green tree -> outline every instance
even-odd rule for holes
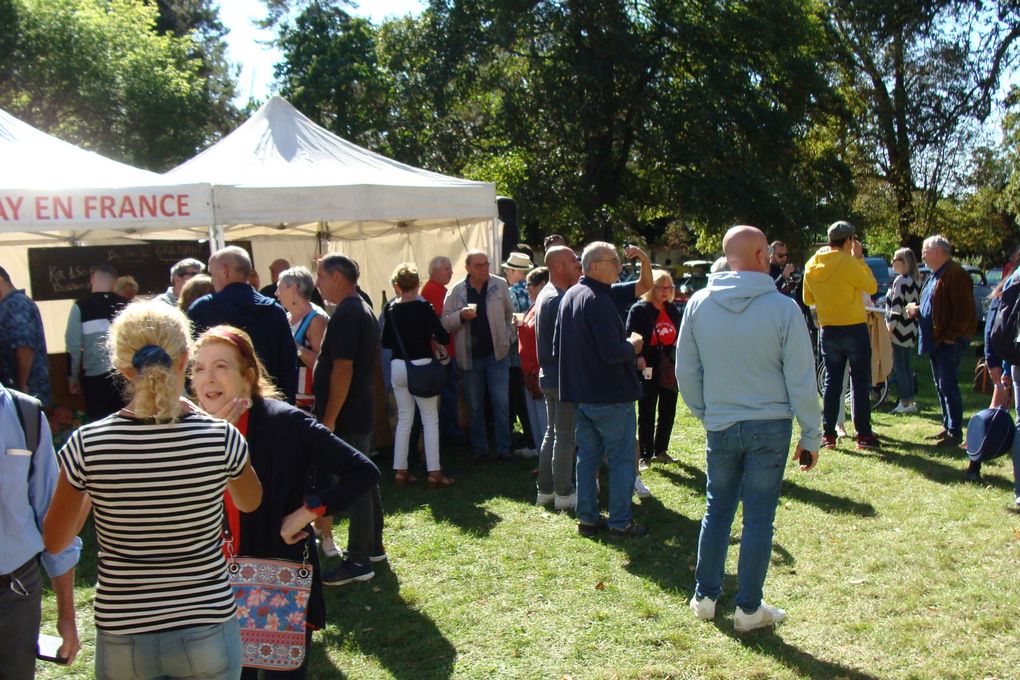
[[[74,143],[123,161],[154,170],[165,170],[193,155],[224,128],[221,97],[212,93],[231,91],[225,86],[210,87],[191,36],[160,35],[156,32],[157,8],[140,0],[14,0],[9,5],[18,29],[0,67],[0,106],[33,125]]]
[[[895,203],[897,241],[918,247],[920,237],[934,228],[939,200],[964,178],[952,170],[965,164],[973,141],[974,123],[986,117],[1001,75],[1014,60],[1013,44],[1020,33],[1014,10],[1007,4],[945,0],[829,0],[820,8],[841,70],[843,91],[853,110],[851,131],[865,158],[857,177],[876,176],[890,186]]]
[[[387,147],[385,134],[389,128],[388,111],[388,79],[379,66],[376,51],[375,29],[369,21],[354,17],[339,7],[313,3],[303,10],[292,23],[285,23],[281,28],[278,43],[284,53],[284,60],[276,66],[276,76],[282,95],[314,121],[350,141],[385,152]]]

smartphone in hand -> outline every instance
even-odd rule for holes
[[[37,642],[37,647],[36,658],[41,660],[48,661],[62,665],[67,665],[68,659],[59,655],[59,650],[63,643],[62,637],[45,634],[39,634]]]

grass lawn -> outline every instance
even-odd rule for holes
[[[737,549],[730,551],[724,591],[715,623],[697,621],[686,606],[692,590],[698,532],[704,508],[704,432],[681,404],[671,450],[681,463],[655,466],[643,476],[655,497],[636,506],[635,519],[650,526],[649,537],[620,542],[579,538],[571,516],[534,507],[533,461],[472,466],[461,451],[444,451],[444,462],[458,483],[448,490],[396,489],[385,469],[386,546],[390,559],[370,582],[326,589],[330,625],[315,636],[309,678],[799,678],[1020,678],[1020,515],[1012,513],[1012,470],[1008,455],[984,467],[985,486],[963,483],[966,453],[920,445],[924,436],[940,430],[938,407],[926,362],[918,361],[920,415],[912,416],[875,415],[873,423],[884,444],[881,453],[856,453],[851,440],[840,440],[838,451],[824,451],[817,470],[801,474],[791,462],[784,484],[765,598],[788,612],[788,621],[777,629],[737,637],[732,630]],[[91,602],[95,577],[95,542],[88,534],[77,589],[82,652],[72,670],[40,663],[39,678],[92,677],[94,645]],[[973,357],[966,357],[960,372],[967,416],[987,405],[988,398],[970,391]],[[53,621],[54,609],[49,595],[43,620]],[[739,541],[739,517],[731,543]]]

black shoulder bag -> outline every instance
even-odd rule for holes
[[[447,377],[445,367],[432,356],[428,364],[418,365],[412,363],[406,350],[399,329],[395,323],[395,316],[392,310],[395,301],[387,307],[389,320],[393,325],[394,333],[401,351],[404,356],[408,390],[413,396],[428,398],[438,396],[443,390]]]

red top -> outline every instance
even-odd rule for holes
[[[420,290],[420,295],[433,306],[437,317],[441,318],[443,313],[443,307],[445,298],[447,291],[445,287],[429,279]],[[447,351],[452,360],[455,355],[453,332],[450,332],[451,338],[449,342],[446,346]]]
[[[654,324],[652,337],[649,343],[651,345],[671,346],[675,344],[677,335],[677,331],[664,306],[659,312],[658,316]]]
[[[224,492],[225,509],[227,516],[229,528],[234,542],[233,547],[233,551],[236,556],[242,554],[240,543],[240,511],[234,504],[228,490]],[[242,435],[246,437],[247,433],[248,419],[248,411],[244,411],[235,426]],[[226,547],[224,544],[224,555],[229,558]]]
[[[537,354],[537,344],[535,328],[536,320],[536,308],[534,304],[525,315],[523,323],[518,329],[518,348],[521,361],[522,373],[526,375],[531,374],[538,375],[540,369]]]

